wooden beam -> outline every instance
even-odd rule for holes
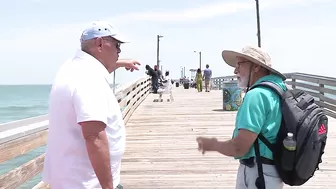
[[[41,115],[43,116],[34,117],[21,120],[11,122],[7,123],[0,124],[0,132],[17,128],[27,125],[36,123],[48,120],[48,115]]]
[[[336,112],[336,106],[335,106],[331,104],[320,101],[315,101],[316,104],[320,106],[328,109],[334,112]]]
[[[297,80],[300,80],[315,83],[327,85],[331,86],[336,87],[336,78],[331,78],[320,76],[311,75],[307,74],[295,74],[291,77]]]
[[[127,115],[125,116],[124,120],[125,124],[127,124],[130,118],[130,117],[136,109],[143,101],[148,95],[149,93],[148,89],[147,89],[143,91],[139,94],[141,95],[139,100],[135,103],[129,111]]]
[[[132,107],[134,103],[134,102],[138,97],[138,95],[141,90],[141,88],[139,87],[132,91],[131,92],[129,95],[130,97],[128,103],[127,101],[127,105],[122,113],[123,114],[123,118],[125,118],[125,117],[128,113],[129,111]]]
[[[11,159],[26,153],[30,151],[46,144],[48,131],[47,130],[43,130],[36,133],[12,140],[7,142],[0,145],[0,163]]]
[[[45,154],[43,154],[38,157],[13,170],[7,173],[0,176],[0,188],[3,189],[11,189],[16,188],[35,176],[42,171]]]
[[[40,182],[31,189],[51,189],[51,186],[50,185],[45,183],[42,181]]]

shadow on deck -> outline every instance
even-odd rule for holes
[[[173,188],[235,188],[235,183],[238,164],[233,158],[224,156],[217,153],[208,153],[203,156],[197,149],[196,137],[199,135],[208,136],[215,136],[222,140],[231,138],[235,120],[236,112],[222,111],[222,92],[219,90],[208,93],[203,92],[199,93],[194,89],[190,89],[186,90],[180,87],[173,90],[175,102],[152,102],[158,95],[150,94],[134,112],[127,124],[127,143],[125,155],[122,164],[122,182],[125,188],[139,189],[156,188],[164,189]],[[295,188],[336,188],[334,183],[336,166],[334,158],[335,145],[334,144],[335,130],[332,126],[336,119],[330,118],[330,125],[329,138],[322,165],[320,166],[321,170],[316,172],[315,177],[301,187],[292,187]],[[287,186],[284,188],[291,188]]]

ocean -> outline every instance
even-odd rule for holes
[[[18,120],[47,114],[48,108],[48,98],[51,87],[51,85],[0,85],[0,124],[4,123]],[[9,161],[4,162],[0,164],[0,175],[5,173],[31,160],[40,155],[44,152],[45,146],[43,146],[28,153],[13,159]],[[20,187],[20,189],[29,189],[36,185],[41,179],[40,173],[34,178],[30,180]]]
[[[49,92],[51,88],[51,85],[0,85],[0,124],[17,120],[23,119],[40,115],[46,114],[48,109],[48,98]]]
[[[51,85],[0,85],[0,124],[23,119],[38,116],[47,114],[48,110],[48,99]],[[45,149],[45,145],[28,153],[8,161],[0,163],[0,175],[4,174],[25,163],[35,158],[44,153]],[[32,179],[28,181],[17,189],[31,189],[35,185],[41,180],[41,174],[39,174]]]

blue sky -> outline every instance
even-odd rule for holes
[[[180,66],[185,66],[187,70],[198,67],[198,55],[192,51],[202,51],[202,65],[209,64],[213,71],[214,76],[233,75],[233,69],[226,65],[221,58],[221,52],[225,49],[239,50],[246,45],[257,45],[255,6],[255,0],[176,0],[164,1],[144,0],[140,1],[136,0],[113,1],[109,0],[73,0],[69,1],[61,0],[13,0],[1,2],[0,10],[1,33],[0,38],[1,45],[0,66],[0,84],[51,84],[59,68],[65,60],[72,57],[79,47],[79,38],[82,30],[86,25],[95,20],[108,20],[121,32],[130,38],[132,42],[122,46],[121,58],[131,58],[139,60],[142,64],[140,72],[130,73],[123,70],[117,70],[117,81],[122,83],[129,82],[144,74],[146,64],[152,65],[156,64],[156,34],[164,35],[160,43],[160,58],[164,70],[169,69],[173,77],[180,77]],[[273,67],[284,73],[295,72],[302,72],[330,76],[335,76],[335,60],[332,56],[335,50],[336,38],[336,1],[328,0],[261,0],[260,5],[262,46],[269,51],[273,61]]]

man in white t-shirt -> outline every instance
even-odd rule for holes
[[[123,188],[120,184],[120,166],[126,143],[124,122],[122,116],[117,100],[114,95],[107,80],[108,74],[121,67],[125,67],[128,70],[138,70],[139,63],[133,60],[118,60],[120,49],[120,44],[126,42],[119,34],[113,26],[106,22],[98,21],[93,23],[84,30],[80,40],[81,44],[81,48],[73,58],[64,63],[58,72],[51,90],[49,105],[49,128],[47,146],[43,174],[43,181],[50,184],[52,188],[59,189],[110,189]]]

